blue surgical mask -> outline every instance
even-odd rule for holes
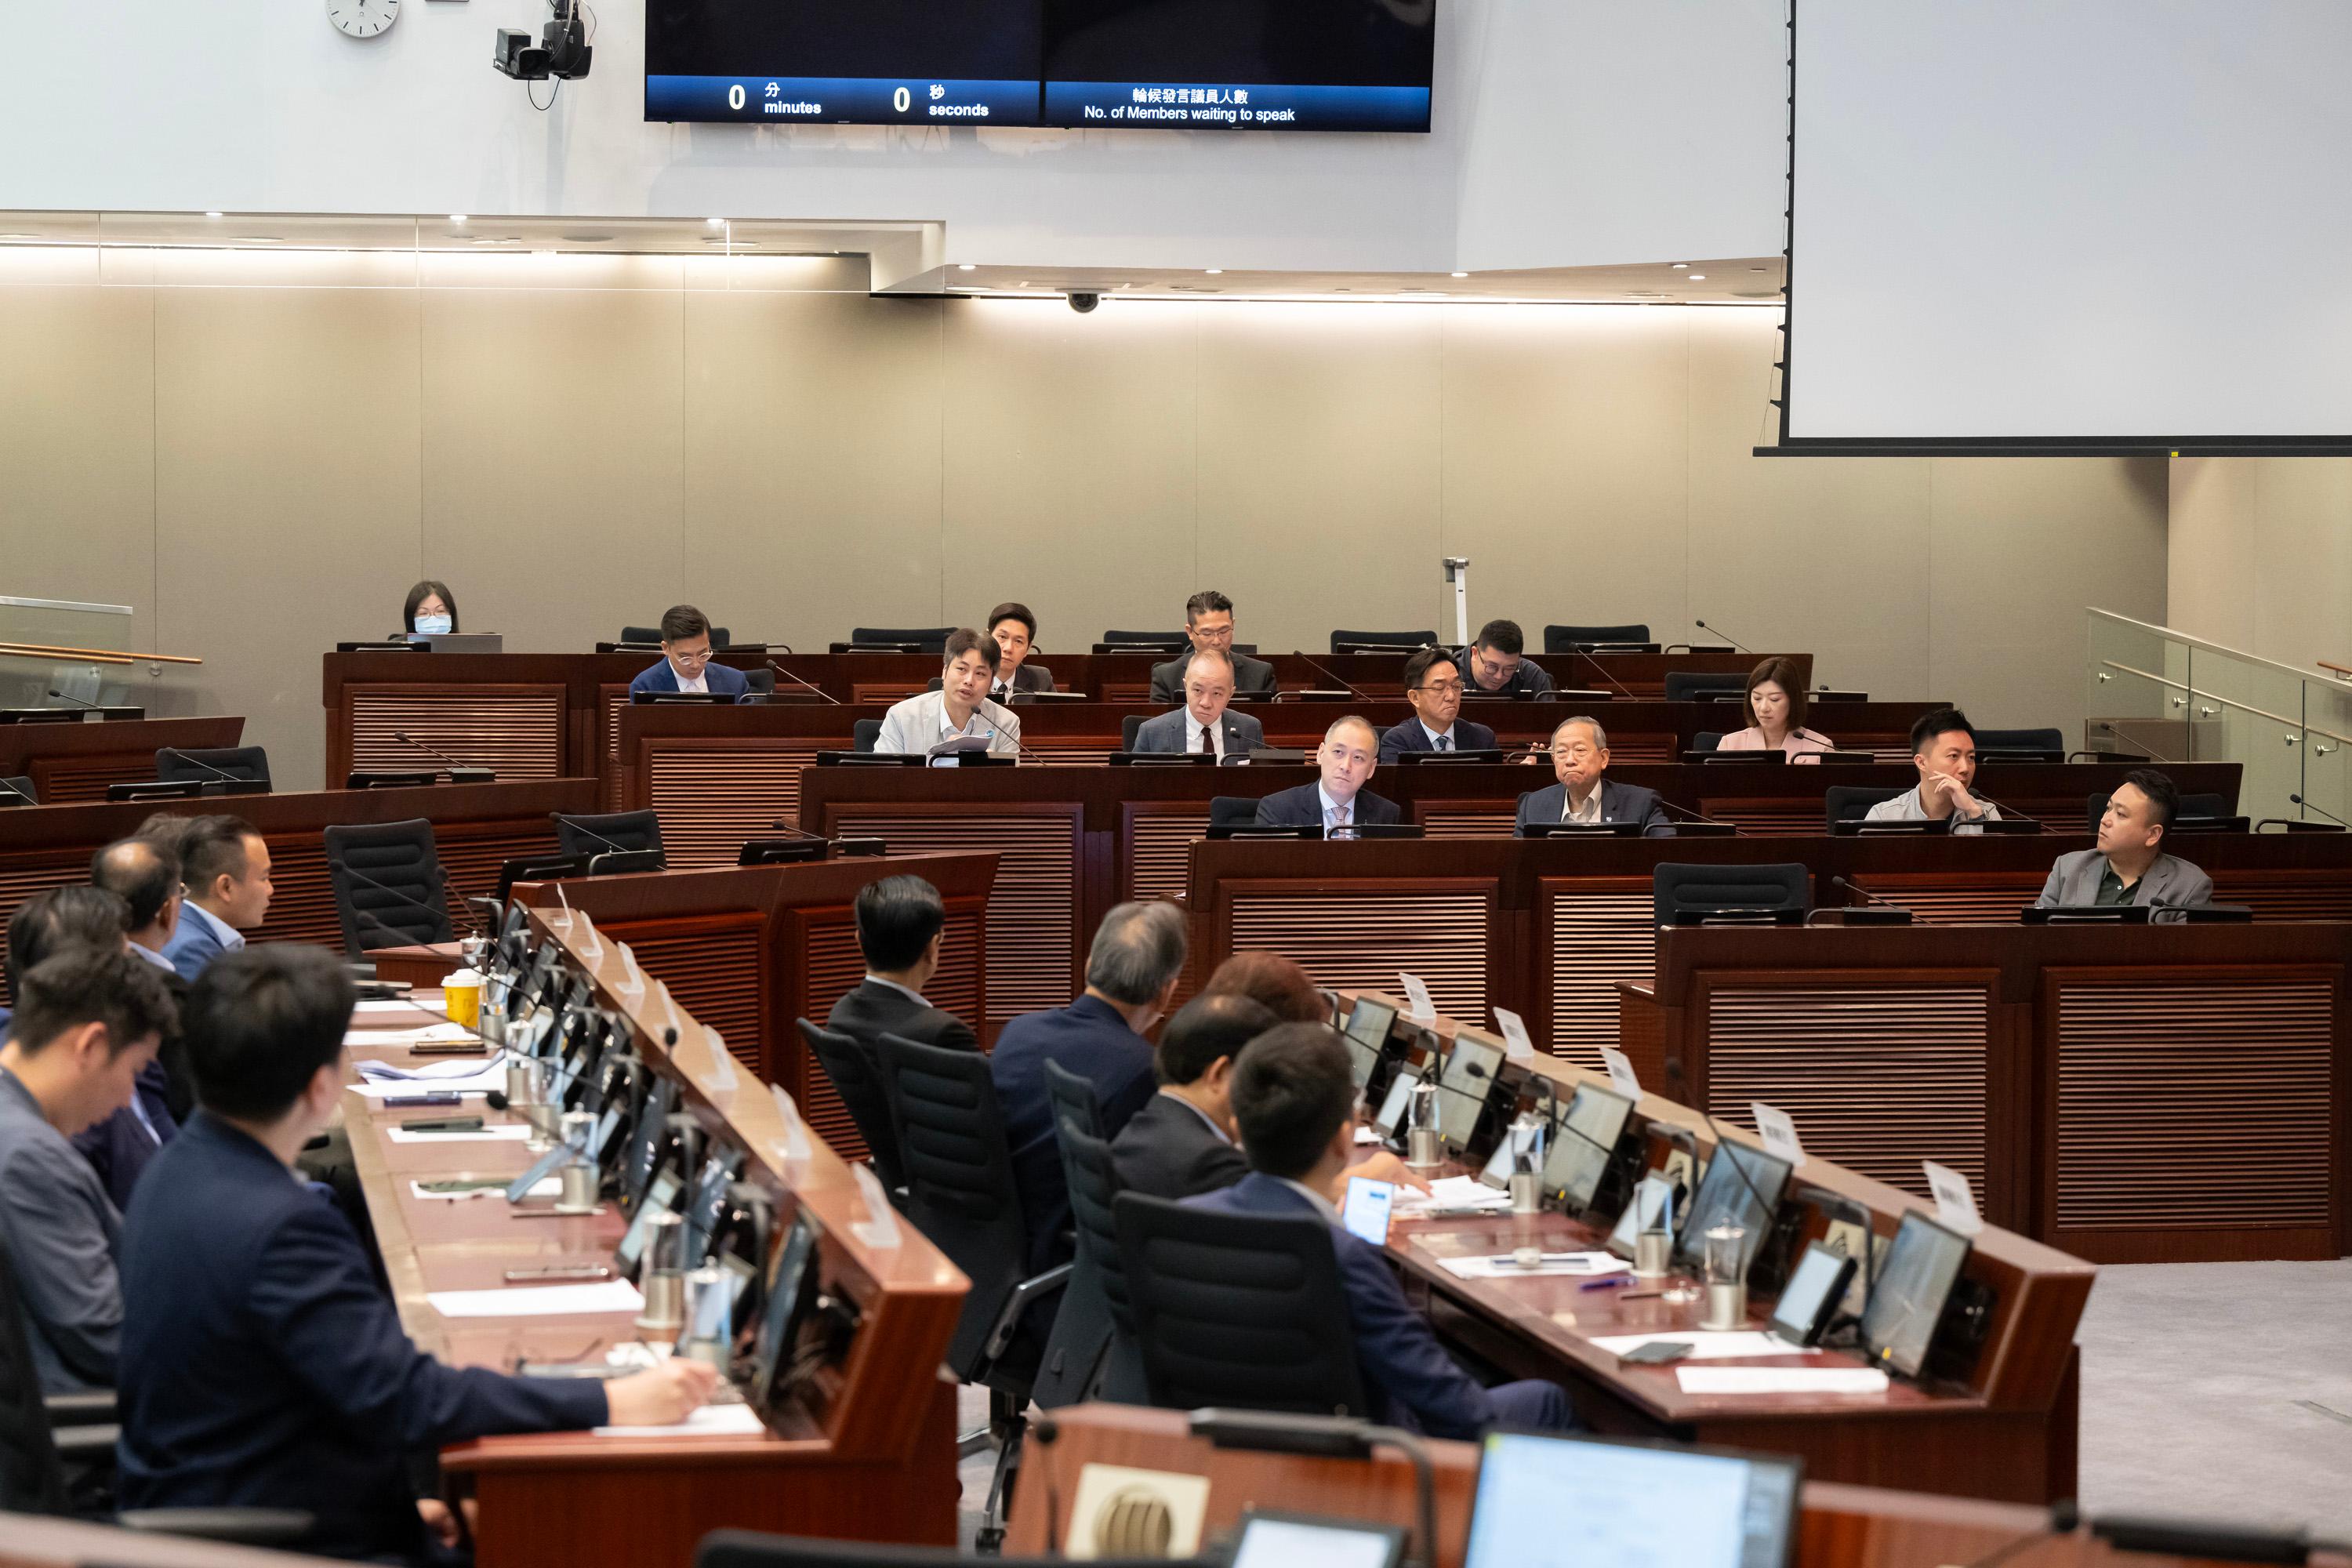
[[[446,615],[420,615],[415,617],[414,627],[416,634],[431,636],[449,634],[453,629],[452,617]]]

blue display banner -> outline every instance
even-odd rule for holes
[[[760,77],[647,76],[645,115],[647,121],[693,121],[1034,126],[1039,124],[1039,85],[1034,80]]]
[[[1173,81],[1108,83],[1048,81],[1045,88],[1046,124],[1080,128],[1178,129],[1230,127],[1238,129],[1372,132],[1427,132],[1430,122],[1432,90],[1416,87],[1290,86]]]

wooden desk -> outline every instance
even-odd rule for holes
[[[1188,1434],[1184,1413],[1112,1405],[1085,1405],[1053,1414],[1051,1442],[1042,1440],[1047,1422],[1040,1421],[1024,1458],[1029,1483],[1015,1494],[1004,1552],[1025,1556],[1068,1550],[1074,1532],[1077,1480],[1087,1464],[1104,1464],[1205,1477],[1210,1480],[1204,1533],[1214,1539],[1231,1534],[1244,1510],[1260,1507],[1418,1529],[1414,1468],[1402,1456],[1383,1448],[1365,1461],[1220,1449]],[[2048,1513],[2036,1508],[1808,1479],[1802,1492],[1800,1533],[1793,1560],[1807,1568],[1931,1568],[1971,1563],[2048,1526]],[[1460,1568],[1465,1558],[1480,1452],[1473,1444],[1427,1439],[1435,1481],[1439,1568]],[[2019,1552],[2010,1562],[2032,1568],[2170,1568],[2191,1560],[2117,1552],[2084,1530]]]
[[[590,961],[579,938],[533,913],[533,931],[563,943],[571,968],[592,978],[598,1005],[628,1016],[647,1062],[682,1085],[681,1103],[711,1135],[748,1152],[744,1180],[768,1188],[783,1217],[805,1212],[822,1226],[821,1273],[826,1290],[857,1303],[863,1320],[843,1360],[818,1376],[779,1435],[620,1440],[580,1433],[488,1437],[444,1451],[443,1470],[472,1487],[479,1504],[478,1560],[499,1568],[686,1563],[707,1530],[728,1526],[950,1545],[955,1526],[954,1385],[938,1373],[967,1285],[961,1274],[909,1226],[891,1251],[866,1247],[853,1228],[866,1216],[845,1163],[820,1144],[804,1164],[787,1168],[774,1152],[782,1128],[765,1088],[744,1074],[731,1090],[718,1085],[701,1031],[690,1023],[676,1053],[661,1045],[668,1016],[655,985],[635,998],[618,990],[625,973],[614,942]],[[353,1153],[404,1325],[421,1348],[453,1363],[507,1367],[515,1357],[577,1361],[598,1346],[637,1337],[625,1315],[446,1320],[426,1302],[429,1290],[496,1288],[506,1268],[606,1259],[624,1223],[618,1214],[547,1221],[517,1219],[499,1197],[427,1204],[412,1200],[405,1184],[420,1173],[515,1175],[532,1159],[522,1144],[394,1144],[385,1132],[408,1113],[348,1098],[345,1105]],[[398,1049],[360,1046],[353,1054],[404,1059]],[[398,1016],[367,1015],[364,1023],[398,1024]]]
[[[1742,1122],[1758,1099],[1794,1116],[1807,1146],[1916,1191],[1923,1156],[1970,1173],[1990,1217],[2096,1261],[2125,1262],[2336,1258],[2352,1249],[2352,1152],[2343,1131],[2352,1097],[2352,925],[2285,921],[2242,926],[2036,926],[1668,929],[1657,934],[1654,984],[1622,987],[1623,1035],[1654,1040],[1668,1090]]]
[[[236,746],[242,737],[242,717],[204,717],[87,722],[0,725],[0,777],[31,776],[37,798],[46,805],[104,801],[109,784],[156,779],[155,752],[163,748],[200,749]]]
[[[890,875],[919,875],[940,889],[948,909],[940,966],[925,993],[934,1004],[970,1021],[985,1016],[990,984],[987,957],[991,897],[999,860],[993,853],[971,852],[851,858],[778,866],[677,871],[568,880],[559,884],[570,908],[586,913],[603,934],[629,944],[641,969],[667,984],[699,1021],[720,1031],[732,1053],[763,1082],[781,1084],[793,1094],[808,1123],[845,1160],[864,1159],[866,1149],[821,1066],[811,1060],[793,1021],[802,1016],[822,1024],[836,1000],[861,982],[866,968],[856,938],[854,900],[866,885]],[[516,898],[538,910],[559,908],[558,883],[518,884]]]

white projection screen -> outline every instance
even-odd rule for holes
[[[2352,0],[1794,0],[1789,353],[1781,427],[1784,446],[2081,451],[2143,448],[2352,451]]]

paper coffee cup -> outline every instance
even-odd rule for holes
[[[482,975],[470,968],[452,972],[443,979],[444,1010],[452,1021],[469,1029],[478,1029],[484,983]]]

